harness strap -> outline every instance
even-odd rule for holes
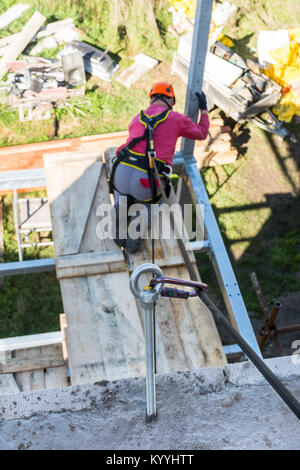
[[[112,194],[115,188],[113,182],[116,169],[120,163],[124,163],[130,166],[136,167],[141,166],[137,169],[145,169],[147,172],[151,190],[152,198],[150,203],[155,203],[160,199],[157,194],[157,190],[155,182],[155,177],[153,160],[155,159],[155,155],[153,135],[154,129],[162,122],[167,119],[171,109],[167,109],[160,113],[149,117],[144,111],[140,111],[140,122],[145,126],[145,130],[144,134],[131,140],[117,155],[113,165],[109,182],[110,190]],[[146,155],[140,155],[144,160],[142,163],[140,158],[138,166],[132,163],[133,162],[125,161],[129,158],[138,160],[136,154],[130,151],[131,148],[141,141],[147,139],[146,148]],[[167,166],[162,162],[157,161],[158,165],[164,165],[165,168],[162,167],[162,171],[166,171]]]

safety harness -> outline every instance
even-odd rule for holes
[[[171,110],[167,109],[162,112],[153,116],[149,116],[142,111],[141,110],[139,118],[141,123],[145,126],[145,130],[144,134],[131,140],[117,155],[113,163],[109,184],[111,194],[115,190],[117,190],[114,185],[114,177],[116,169],[120,163],[147,173],[150,185],[152,199],[146,201],[149,203],[156,203],[161,199],[162,195],[161,193],[157,194],[157,189],[155,180],[154,161],[160,177],[165,182],[165,189],[168,193],[169,180],[168,176],[171,172],[171,168],[163,161],[157,158],[154,146],[154,138],[153,140],[154,129],[161,123],[166,120]],[[145,154],[138,153],[131,150],[137,143],[146,139],[147,141]]]

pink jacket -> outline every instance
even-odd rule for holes
[[[167,164],[172,165],[177,140],[180,136],[194,140],[203,140],[208,136],[209,122],[208,114],[202,114],[200,118],[199,124],[194,123],[188,116],[171,110],[166,120],[158,125],[154,132],[154,144],[157,158],[158,158],[166,162]],[[119,147],[118,152],[123,148],[134,138],[143,135],[145,129],[143,124],[139,120],[139,115],[134,117],[129,126],[129,136],[125,144]],[[166,109],[163,107],[154,103],[149,106],[144,112],[150,116],[160,113]],[[133,151],[140,153],[145,153],[146,149],[146,141],[141,141],[132,148]]]

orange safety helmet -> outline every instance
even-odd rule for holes
[[[174,90],[171,84],[164,82],[157,82],[159,83],[155,83],[152,87],[149,94],[150,98],[152,98],[152,96],[157,94],[161,94],[174,99],[174,105],[175,103],[175,95]]]

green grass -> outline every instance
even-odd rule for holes
[[[233,39],[235,45],[234,49],[244,57],[256,57],[255,52],[249,49],[256,49],[258,35],[260,30],[269,30],[286,29],[299,27],[300,19],[300,4],[298,0],[245,0],[242,2],[239,0],[231,0],[229,3],[237,5],[237,9],[236,13],[227,24],[223,32]]]
[[[59,321],[59,314],[63,313],[63,309],[59,285],[55,273],[49,272],[5,277],[4,284],[4,289],[0,291],[0,337],[7,337],[55,331],[60,330]],[[13,214],[13,199],[11,195],[3,197],[4,248],[4,262],[11,262],[18,261],[18,253]],[[53,257],[53,249],[51,246],[39,248],[31,247],[24,250],[24,259],[31,259]],[[25,196],[40,197],[45,196],[45,192],[35,192],[22,195]]]
[[[20,31],[36,9],[46,16],[47,23],[66,18],[72,17],[77,27],[84,33],[83,40],[103,50],[109,47],[109,53],[114,61],[118,63],[120,71],[130,65],[135,55],[140,52],[151,55],[158,60],[171,64],[172,55],[177,46],[177,41],[168,31],[168,27],[171,23],[172,17],[168,10],[170,3],[166,0],[132,0],[128,2],[121,0],[87,0],[83,2],[70,0],[63,2],[56,0],[27,0],[30,7],[21,17],[13,22],[5,29],[0,31],[0,38]],[[148,90],[150,83],[142,81],[133,87],[135,99],[132,101],[132,89],[127,89],[115,80],[116,74],[112,77],[112,82],[108,83],[87,74],[86,95],[88,102],[80,107],[81,112],[75,110],[72,114],[62,109],[56,109],[56,115],[58,122],[57,138],[61,138],[117,131],[126,129],[133,116],[148,104]],[[0,146],[13,145],[48,140],[52,130],[52,118],[41,122],[19,122],[17,112],[4,105],[0,105]],[[16,2],[9,0],[3,0],[0,6],[0,14]],[[43,51],[42,55],[54,59],[59,49]]]
[[[250,279],[250,273],[255,272],[270,306],[283,292],[300,290],[300,220],[298,215],[300,211],[299,189],[295,193],[293,181],[297,183],[299,176],[299,152],[276,137],[272,139],[273,147],[269,145],[264,133],[253,125],[247,125],[245,131],[249,128],[251,137],[247,144],[245,155],[241,156],[234,164],[205,169],[202,174],[218,224],[243,296],[248,311],[261,312],[257,297]],[[202,279],[208,282],[212,290],[221,295],[211,264],[205,255],[198,255],[198,262]],[[296,134],[299,142],[300,133],[298,128]],[[237,138],[236,145],[241,151],[239,144]],[[284,166],[285,162],[289,162],[289,166]]]

